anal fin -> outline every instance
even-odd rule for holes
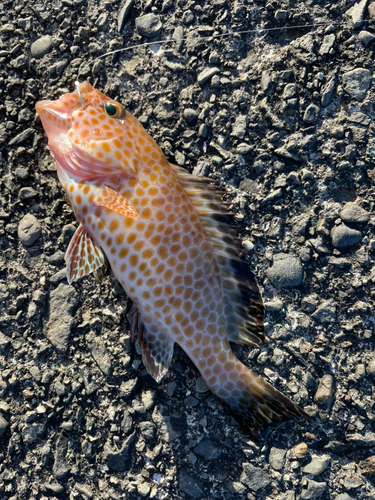
[[[128,200],[107,185],[103,190],[101,195],[95,200],[96,205],[101,206],[125,216],[137,220],[139,215],[135,209]]]
[[[134,303],[129,313],[128,317],[131,327],[132,340],[137,334],[142,348],[142,360],[149,374],[158,382],[161,380],[168,370],[173,354],[173,347],[174,343],[167,333],[163,331],[161,327],[153,320],[141,314],[137,306]]]
[[[106,258],[102,250],[96,244],[87,233],[83,225],[80,224],[71,240],[65,256],[65,260],[67,264],[67,279],[70,285],[74,281],[93,272],[97,280],[100,282],[103,278],[107,268],[107,263]]]

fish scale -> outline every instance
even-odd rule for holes
[[[159,382],[169,368],[175,343],[179,344],[197,367],[210,390],[218,397],[253,438],[259,441],[265,428],[292,418],[308,417],[302,409],[257,376],[234,356],[229,341],[259,346],[263,339],[263,304],[256,280],[241,256],[239,244],[229,215],[222,203],[222,192],[210,184],[208,179],[196,177],[169,163],[155,142],[136,119],[118,104],[84,81],[76,90],[55,101],[40,101],[36,107],[49,140],[49,146],[55,157],[58,175],[80,225],[71,242],[66,254],[68,281],[72,282],[93,272],[100,281],[105,273],[107,259],[113,272],[133,302],[129,318],[133,338],[137,333],[142,347],[142,359],[149,373]]]

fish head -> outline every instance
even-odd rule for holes
[[[50,148],[59,166],[70,173],[87,180],[93,180],[112,173],[122,173],[132,176],[136,171],[137,159],[137,152],[135,146],[129,139],[129,129],[135,119],[125,110],[121,104],[107,97],[87,82],[82,82],[74,92],[68,93],[53,101],[44,100],[36,103],[36,110],[39,115],[48,138]]]

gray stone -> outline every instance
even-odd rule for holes
[[[281,253],[274,256],[274,259],[272,267],[268,269],[266,273],[269,280],[275,288],[291,288],[299,286],[303,281],[303,274],[304,276],[303,268],[299,259],[293,256]]]
[[[343,79],[344,87],[347,93],[352,97],[358,101],[362,101],[366,96],[366,94],[370,87],[371,83],[371,72],[367,69],[361,68],[357,68],[353,70],[343,74]]]
[[[310,463],[306,465],[306,466],[302,468],[302,472],[306,474],[310,474],[316,476],[320,474],[327,469],[330,463],[331,459],[332,458],[328,455],[324,455],[326,456],[318,457],[313,457]]]
[[[65,255],[63,251],[59,250],[57,250],[54,254],[45,257],[46,261],[50,264],[54,266],[60,266],[64,261],[64,257]]]
[[[217,439],[208,437],[204,437],[194,449],[195,452],[207,460],[211,460],[216,458],[220,456],[223,452],[221,443]]]
[[[366,152],[369,157],[374,158],[375,158],[375,137],[370,137],[368,141],[367,150]]]
[[[64,491],[64,487],[60,484],[56,482],[50,483],[45,481],[44,486],[46,489],[51,491],[56,494],[62,493]]]
[[[369,212],[354,203],[349,203],[345,205],[345,206],[339,214],[341,219],[345,222],[354,224],[357,223],[365,223],[369,220],[370,216]]]
[[[137,31],[138,31],[141,36],[150,37],[148,38],[159,35],[162,29],[162,24],[159,16],[152,13],[149,13],[137,18],[135,21]]]
[[[334,226],[331,232],[332,245],[336,248],[340,248],[345,249],[353,246],[360,242],[362,238],[361,232],[355,229],[351,228],[344,224],[337,225],[339,226]]]
[[[371,124],[371,119],[367,114],[357,111],[355,111],[349,115],[348,118],[349,121],[352,122],[362,125],[366,127]]]
[[[87,486],[83,484],[75,483],[74,486],[75,489],[80,493],[84,500],[88,499],[89,500],[93,497],[93,494],[90,488]]]
[[[350,473],[345,477],[344,482],[343,484],[344,488],[349,490],[358,488],[365,483],[365,478],[359,473]]]
[[[333,299],[329,299],[324,301],[318,306],[316,310],[311,316],[314,320],[320,323],[325,324],[334,323],[336,320],[336,304]]]
[[[284,88],[283,95],[282,94],[283,99],[289,99],[295,97],[297,94],[297,88],[296,84],[292,83],[288,83]]]
[[[342,493],[338,495],[335,499],[336,500],[356,500],[353,497],[346,493]]]
[[[34,135],[35,131],[33,128],[27,128],[21,132],[8,142],[9,146],[17,146],[25,142],[29,139]]]
[[[198,115],[197,111],[194,109],[191,108],[187,108],[183,111],[183,115],[185,120],[188,125],[194,125],[197,123]]]
[[[325,410],[330,411],[333,404],[335,392],[335,384],[332,375],[327,374],[320,379],[317,391],[314,397],[314,400],[321,409]]]
[[[375,38],[375,36],[371,33],[367,31],[363,30],[359,33],[358,37],[361,43],[366,47],[367,47],[372,43],[374,42]]]
[[[79,297],[74,288],[66,284],[61,283],[58,288],[52,291],[50,295],[49,306],[49,319],[44,329],[44,332],[49,341],[55,346],[58,351],[65,352],[67,349],[69,336],[73,327],[74,321],[73,317],[79,305]]]
[[[9,424],[5,418],[1,415],[0,416],[0,437],[3,436]]]
[[[303,118],[303,121],[308,124],[312,124],[315,123],[319,116],[320,110],[318,106],[314,104],[310,104],[305,111]]]
[[[243,463],[243,471],[240,477],[240,481],[248,486],[250,490],[257,492],[259,490],[268,486],[271,482],[270,476],[261,469],[254,466],[250,463]]]
[[[308,480],[308,485],[307,490],[302,491],[301,495],[301,499],[304,500],[309,500],[313,499],[318,498],[325,492],[327,486],[327,482],[317,482],[312,480]]]
[[[198,84],[202,85],[209,80],[215,75],[219,74],[220,73],[220,69],[215,67],[209,67],[211,68],[206,68],[202,70],[199,74],[197,78]]]
[[[103,374],[107,376],[110,374],[112,366],[111,362],[111,358],[107,350],[101,337],[96,335],[92,332],[86,335],[86,341],[89,348],[92,356],[95,361],[98,365]]]
[[[275,348],[273,352],[273,357],[272,355],[271,361],[275,366],[279,366],[284,362],[285,358],[285,354],[281,349],[277,348]]]
[[[333,46],[336,38],[334,34],[329,34],[324,37],[324,38],[321,46],[319,50],[319,54],[323,56],[328,54]]]
[[[179,476],[179,488],[185,493],[189,495],[194,498],[198,499],[203,498],[203,488],[201,483],[196,474],[190,474],[186,469],[181,469]]]
[[[139,378],[134,378],[122,383],[119,389],[119,392],[121,396],[125,401],[133,398],[140,391],[141,387],[141,382]]]
[[[45,35],[34,41],[31,45],[31,53],[32,57],[38,59],[51,52],[53,46],[52,43],[52,37],[49,35]]]
[[[356,29],[362,26],[364,16],[365,16],[366,7],[368,2],[368,0],[360,0],[360,1],[356,3],[348,10],[346,14],[350,16],[351,16],[354,28]]]
[[[351,443],[355,445],[367,447],[372,446],[375,444],[375,433],[371,432],[367,432],[364,436],[358,433],[346,435],[346,440],[350,443]]]
[[[18,122],[21,123],[25,122],[30,121],[32,120],[34,116],[30,109],[26,108],[25,108],[21,110],[18,115]]]
[[[103,457],[107,465],[112,471],[117,472],[123,472],[128,471],[131,467],[131,459],[133,452],[136,440],[136,433],[133,433],[124,441],[123,446],[119,449],[112,449],[108,443],[104,446]]]
[[[321,103],[322,107],[326,107],[330,105],[332,101],[333,97],[334,91],[337,85],[337,77],[336,75],[332,77],[327,81],[327,83],[322,87],[321,94]]]
[[[7,346],[11,343],[11,339],[7,336],[1,332],[0,333],[0,351],[3,350],[5,350]]]
[[[243,139],[247,131],[248,119],[246,115],[238,115],[233,125],[232,124],[232,129],[231,136],[237,137],[239,139]]]
[[[371,377],[375,378],[375,355],[370,362],[368,364],[366,368],[366,372],[369,377]]]
[[[23,187],[25,188],[21,188],[19,192],[19,196],[21,200],[26,200],[31,199],[38,195],[37,191],[31,187]]]
[[[155,438],[156,434],[156,428],[154,424],[152,422],[148,421],[143,421],[145,422],[140,422],[139,427],[141,432],[143,436],[146,440],[151,440]]]
[[[18,236],[22,244],[27,247],[32,246],[35,242],[41,235],[41,226],[39,222],[34,215],[28,213],[23,217],[19,223],[18,228]]]
[[[54,462],[52,470],[53,474],[57,480],[61,480],[65,478],[69,473],[69,469],[66,463],[66,457],[68,450],[68,438],[62,434],[56,439],[54,458]]]
[[[286,450],[275,447],[272,447],[270,450],[269,459],[269,463],[272,468],[277,471],[281,471],[283,469],[285,462]]]

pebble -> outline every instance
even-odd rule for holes
[[[65,254],[63,251],[59,250],[57,250],[54,254],[45,257],[46,261],[50,264],[54,266],[60,266],[64,261]]]
[[[303,490],[300,497],[303,500],[309,500],[313,499],[318,498],[325,492],[327,486],[327,482],[317,482],[313,480],[308,480],[307,490]]]
[[[303,458],[305,457],[308,450],[308,446],[306,443],[302,442],[303,443],[300,443],[293,448],[293,451],[296,457],[299,458]]]
[[[242,463],[243,471],[240,477],[240,481],[247,486],[251,490],[256,492],[261,489],[267,487],[271,482],[270,476],[261,469],[256,467],[250,463]]]
[[[186,469],[182,468],[179,475],[179,487],[183,492],[192,497],[199,499],[203,498],[204,493],[203,492],[203,487],[200,480],[198,479],[197,474],[191,475]]]
[[[338,495],[335,499],[336,500],[356,500],[353,497],[346,493],[342,493]]]
[[[38,59],[51,52],[53,46],[52,41],[52,37],[49,35],[45,35],[34,41],[31,45],[31,53],[32,57]]]
[[[232,129],[231,136],[236,137],[239,139],[243,139],[246,133],[248,124],[248,119],[246,115],[238,115],[235,120],[235,121],[232,126]]]
[[[314,320],[320,323],[325,324],[334,323],[336,320],[336,304],[333,299],[329,299],[322,302],[311,316]]]
[[[133,399],[134,396],[140,391],[141,387],[141,382],[139,378],[135,378],[122,382],[119,389],[119,392],[121,396],[125,401]]]
[[[346,14],[351,16],[354,28],[356,29],[362,26],[364,16],[365,16],[366,7],[367,7],[368,0],[360,0],[360,1],[356,3],[348,10]]]
[[[355,245],[361,241],[362,237],[362,233],[358,230],[349,227],[345,224],[341,224],[333,227],[331,231],[331,236],[332,244],[335,248],[342,249],[346,249],[351,247]]]
[[[6,431],[6,429],[8,426],[9,425],[5,418],[1,415],[0,416],[0,437],[3,436]]]
[[[150,38],[159,35],[162,29],[162,24],[160,20],[160,17],[152,13],[150,13],[143,16],[136,18],[135,22],[137,30],[141,36],[144,36]]]
[[[328,374],[322,377],[319,382],[318,388],[314,397],[314,400],[321,409],[329,411],[333,404],[335,393],[335,385],[334,380],[332,375]]]
[[[358,446],[368,447],[370,446],[374,446],[375,442],[375,433],[371,432],[367,432],[364,436],[358,433],[346,435],[346,439],[348,442]]]
[[[332,101],[333,97],[334,91],[337,85],[337,77],[336,75],[332,77],[327,81],[327,83],[322,87],[321,94],[321,103],[322,107],[326,107],[330,105]]]
[[[303,281],[304,274],[302,265],[299,259],[287,254],[282,253],[274,255],[272,267],[267,270],[266,274],[272,285],[278,288],[293,288],[299,286]]]
[[[310,104],[306,109],[303,117],[303,121],[308,124],[312,124],[316,122],[319,116],[320,110],[318,106],[314,104]]]
[[[330,51],[334,44],[336,39],[335,35],[332,33],[333,34],[329,34],[324,37],[322,44],[319,50],[319,54],[323,56],[323,55],[327,55]]]
[[[105,444],[103,453],[103,457],[107,464],[108,468],[115,472],[124,472],[129,470],[131,466],[131,461],[136,441],[136,433],[133,433],[126,439],[120,449],[114,449],[107,443]]]
[[[34,189],[31,187],[23,187],[25,188],[21,188],[19,192],[19,196],[21,200],[26,200],[31,199],[37,196],[38,194],[38,192]]]
[[[126,0],[124,4],[119,11],[117,20],[118,24],[118,32],[120,32],[124,29],[125,25],[125,23],[130,13],[130,11],[134,3],[134,0]]]
[[[9,146],[17,146],[25,142],[29,139],[34,135],[35,131],[33,128],[27,128],[21,132],[8,142]]]
[[[358,37],[361,43],[366,47],[367,47],[372,43],[374,42],[375,38],[375,36],[371,33],[367,31],[364,30],[359,33]]]
[[[183,111],[183,115],[186,122],[189,126],[195,125],[197,122],[198,118],[198,114],[196,110],[191,108],[187,108]]]
[[[41,235],[41,226],[39,222],[34,215],[28,213],[23,217],[19,223],[18,228],[18,236],[22,244],[26,247],[32,246]]]
[[[370,215],[366,210],[359,206],[354,203],[347,203],[342,210],[339,215],[342,220],[347,223],[360,224],[368,222]]]
[[[331,459],[332,458],[328,455],[324,455],[326,456],[318,457],[313,457],[310,463],[306,465],[306,466],[302,468],[302,472],[306,474],[310,474],[316,476],[320,474],[327,469],[330,463]]]
[[[198,75],[197,80],[200,86],[201,85],[202,85],[212,78],[213,76],[218,74],[219,72],[220,74],[220,69],[215,67],[209,67],[211,68],[206,68],[201,71]]]
[[[194,449],[194,452],[201,456],[207,460],[215,459],[220,456],[223,452],[222,445],[217,439],[208,437],[204,437]]]
[[[361,68],[357,68],[353,70],[345,73],[344,73],[342,77],[345,91],[352,97],[358,101],[361,101],[365,99],[367,91],[369,90],[371,83],[371,72],[367,69]]]
[[[46,327],[44,328],[44,332],[48,340],[55,346],[58,351],[64,352],[67,350],[69,337],[74,324],[74,315],[79,305],[79,297],[74,288],[62,282],[57,288],[50,293],[49,304],[49,318]]]
[[[375,355],[370,362],[368,364],[366,368],[366,372],[369,377],[371,377],[375,378]]]
[[[364,461],[363,459],[359,464],[360,469],[362,473],[362,474],[369,475],[374,475],[375,473],[375,455],[367,457]]]
[[[281,471],[283,469],[285,462],[286,450],[280,448],[274,447],[273,446],[270,450],[269,459],[269,463],[272,468],[277,471]]]

